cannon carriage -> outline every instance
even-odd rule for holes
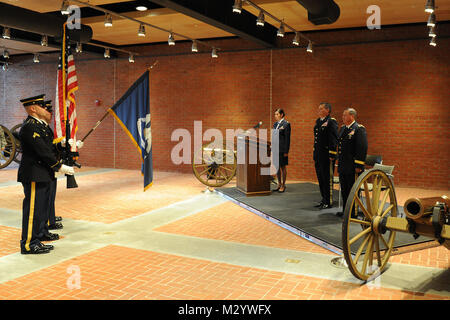
[[[371,169],[360,175],[353,186],[344,210],[342,229],[342,236],[343,252],[346,263],[351,273],[360,280],[367,281],[376,277],[386,270],[388,261],[393,251],[397,232],[410,233],[412,237],[425,236],[434,239],[450,250],[450,199],[446,196],[430,198],[411,198],[406,201],[403,208],[405,215],[400,217],[394,186],[391,177],[380,169]]]
[[[217,145],[213,143],[204,144],[201,149],[197,150],[194,154],[192,164],[194,174],[199,181],[209,187],[220,187],[230,182],[236,174],[237,165],[236,150],[227,147],[226,143],[222,145]]]
[[[2,132],[0,132],[0,142],[1,147],[0,156],[0,169],[5,168],[13,162],[20,163],[21,159],[22,153],[21,145],[18,136],[21,125],[22,124],[18,124],[11,128],[12,129],[7,129],[5,126],[1,125],[0,126]]]

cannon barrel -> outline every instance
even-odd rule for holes
[[[405,213],[408,218],[416,220],[431,215],[433,212],[433,208],[439,203],[444,203],[448,210],[450,206],[450,199],[444,195],[440,197],[418,198],[411,198],[406,201],[404,205],[404,209]]]

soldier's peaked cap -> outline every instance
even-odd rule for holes
[[[40,95],[23,99],[20,100],[24,107],[37,104],[38,105],[44,106],[45,104],[44,97],[45,99],[45,94],[41,94],[43,95]]]

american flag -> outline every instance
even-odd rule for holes
[[[76,112],[75,93],[78,89],[78,84],[74,60],[73,54],[71,52],[69,44],[66,49],[67,37],[63,44],[63,49],[59,59],[57,74],[57,78],[55,100],[55,111],[53,119],[54,123],[54,136],[55,142],[60,142],[66,135],[66,124],[65,119],[69,118],[70,128],[70,134],[68,139],[72,138],[76,142],[76,133],[78,129]],[[71,149],[72,153],[76,151],[76,145],[74,143]],[[63,61],[64,60],[67,56],[67,60]],[[63,67],[63,63],[64,61],[64,69]]]

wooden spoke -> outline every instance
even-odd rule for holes
[[[388,214],[386,213],[389,213],[394,206],[394,204],[391,204],[381,215],[382,219],[383,218]]]
[[[350,221],[350,222],[359,224],[367,226],[369,226],[372,224],[368,221],[356,219],[351,218]]]
[[[359,258],[366,245],[367,244],[370,237],[371,236],[366,236],[365,239],[358,249],[358,250],[355,256],[354,261],[355,265],[357,265]]]
[[[361,200],[357,195],[355,198],[355,199],[357,203],[362,210],[365,216],[370,220],[372,220],[372,216],[363,204]]]
[[[383,199],[380,205],[376,214],[377,216],[381,215],[381,212],[384,207],[386,203],[387,198],[389,195],[389,193],[390,189],[387,189],[384,194]]]
[[[356,241],[362,237],[363,236],[371,232],[371,230],[372,229],[368,228],[364,230],[351,239],[349,243],[351,245]]]
[[[380,247],[379,242],[379,237],[377,236],[376,235],[375,240],[376,253],[378,266],[379,268],[381,265]]]
[[[366,272],[367,265],[369,261],[369,257],[372,255],[371,252],[372,250],[373,236],[369,236],[369,242],[365,253],[362,267],[361,271],[364,275]]]
[[[364,181],[364,188],[366,203],[368,209],[369,207],[369,211],[372,208],[371,203],[370,194],[368,185],[367,181]]]

